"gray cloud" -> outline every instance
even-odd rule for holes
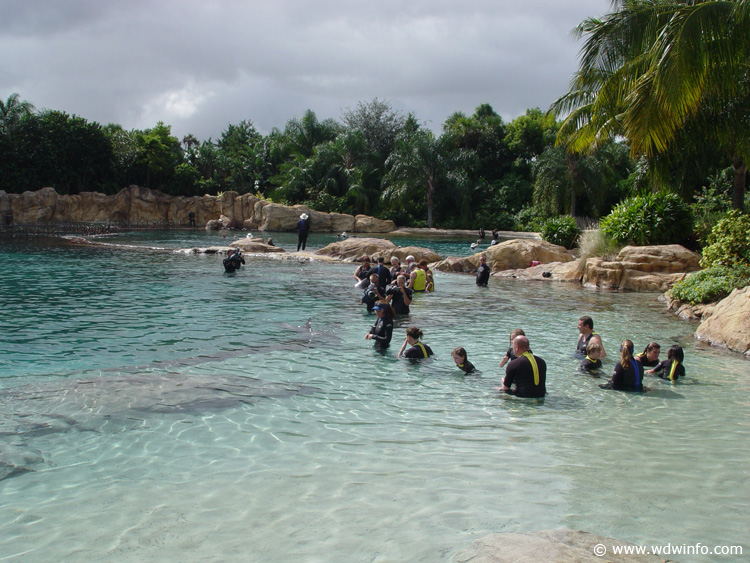
[[[0,98],[16,92],[39,108],[59,109],[102,123],[119,123],[126,128],[148,128],[163,120],[179,138],[191,132],[201,139],[218,136],[229,124],[248,118],[264,133],[311,108],[321,118],[339,118],[343,109],[376,97],[389,100],[398,110],[413,112],[436,130],[453,111],[471,113],[480,103],[489,103],[508,121],[534,106],[545,108],[567,89],[580,46],[571,36],[571,29],[587,17],[606,13],[609,0],[577,0],[567,3],[551,0],[457,2],[445,0],[379,1],[299,1],[183,0],[105,2],[90,0],[42,0],[33,2],[0,1],[0,52],[13,54],[0,60]]]

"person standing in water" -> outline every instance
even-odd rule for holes
[[[423,335],[422,330],[415,326],[411,326],[406,329],[406,338],[398,355],[399,357],[403,356],[412,359],[422,359],[427,358],[433,355],[433,352],[430,347],[419,341]],[[404,352],[408,345],[410,348]]]
[[[476,276],[476,285],[482,287],[487,287],[490,274],[490,269],[486,262],[486,257],[483,253],[479,258],[480,265],[479,265]]]
[[[310,229],[310,223],[309,216],[305,213],[300,214],[300,219],[297,225],[298,235],[298,243],[297,250],[299,253],[300,249],[305,250],[308,236]]]
[[[392,338],[393,326],[395,315],[393,308],[386,301],[377,301],[373,308],[377,317],[376,321],[365,338],[369,340],[375,340],[376,347],[384,348],[388,347]]]
[[[592,317],[584,316],[579,319],[577,327],[580,333],[576,348],[576,353],[585,358],[587,349],[589,342],[597,342],[601,348],[600,358],[606,357],[606,355],[601,338],[593,329],[594,325]]]
[[[530,350],[529,341],[526,336],[516,336],[512,343],[515,359],[509,362],[506,368],[506,374],[502,384],[501,390],[506,393],[526,398],[543,398],[546,394],[546,375],[547,367],[545,361],[541,358],[533,355]]]

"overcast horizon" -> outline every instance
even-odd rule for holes
[[[470,116],[478,105],[488,103],[508,122],[536,106],[544,110],[568,89],[570,79],[577,66],[581,41],[574,40],[572,29],[588,17],[598,17],[610,11],[610,0],[575,0],[567,4],[549,0],[456,2],[444,0],[401,2],[279,1],[270,3],[223,0],[109,3],[92,0],[13,2],[1,0],[4,17],[0,24],[0,49],[9,55],[0,63],[0,99],[15,93],[38,108],[64,111],[101,124],[116,123],[127,129],[148,129],[163,120],[179,140],[190,132],[200,140],[217,139],[228,125],[249,119],[263,135],[312,109],[319,119],[340,119],[345,110],[378,97],[400,112],[415,114],[418,120],[438,132],[446,118],[458,110]]]

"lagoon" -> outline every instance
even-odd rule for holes
[[[1,445],[31,456],[27,471],[0,481],[0,561],[147,561],[447,561],[477,538],[493,532],[521,532],[567,526],[639,544],[742,545],[746,554],[750,517],[748,364],[740,356],[708,348],[692,339],[695,326],[666,313],[656,294],[591,291],[566,284],[491,279],[489,288],[477,288],[472,277],[436,272],[436,294],[417,296],[410,319],[399,324],[390,351],[380,355],[364,337],[373,321],[359,304],[352,277],[355,266],[252,256],[241,272],[225,275],[218,256],[178,254],[172,249],[222,244],[221,235],[196,230],[123,234],[102,239],[111,247],[75,247],[37,240],[4,241],[0,247],[2,283],[0,369]],[[665,351],[674,342],[685,347],[687,379],[674,386],[656,379],[646,395],[599,390],[599,380],[578,374],[574,348],[577,318],[592,315],[609,355],[604,367],[610,374],[619,341],[630,337],[639,349],[656,339]],[[524,327],[534,351],[548,362],[548,397],[540,404],[497,394],[502,374],[497,364],[508,346],[509,331]],[[417,366],[395,358],[406,324],[419,324],[437,357]],[[393,241],[431,247],[442,255],[470,254],[469,240]],[[201,387],[199,400],[168,404],[165,381],[180,387],[214,381]],[[466,377],[454,367],[449,350],[461,344],[482,373]],[[680,556],[679,561],[733,561],[732,556]],[[273,240],[290,250],[297,248],[294,235],[278,233]],[[322,247],[336,237],[313,233],[307,249]],[[79,380],[96,380],[81,395]]]

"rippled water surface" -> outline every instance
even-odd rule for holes
[[[447,561],[483,534],[570,527],[641,544],[745,545],[750,524],[748,363],[738,356],[698,345],[691,336],[695,326],[665,314],[655,295],[588,291],[568,285],[491,279],[490,288],[476,288],[472,277],[437,273],[437,293],[417,296],[410,319],[401,321],[391,350],[378,354],[364,337],[374,318],[365,313],[352,286],[354,266],[253,256],[237,275],[224,275],[219,256],[174,254],[174,248],[222,244],[219,235],[189,231],[108,236],[109,247],[79,247],[35,241],[1,242],[0,469],[6,468],[0,487],[0,561]],[[575,373],[579,360],[572,356],[578,316],[591,314],[612,357],[621,339],[631,337],[639,348],[655,338],[665,351],[674,342],[685,347],[687,380],[673,387],[657,379],[649,393],[639,395],[599,390],[599,380]],[[535,350],[548,363],[548,397],[540,404],[499,395],[494,389],[503,376],[497,364],[507,348],[510,329],[524,327]],[[407,323],[420,325],[437,358],[414,366],[395,358]],[[481,374],[464,377],[452,364],[450,349],[462,344]],[[434,247],[441,254],[469,254],[467,241],[419,241],[414,245]],[[681,556],[680,561],[728,561],[744,559]],[[312,235],[310,247],[322,247],[335,237]],[[281,234],[273,237],[289,249],[295,238]]]

